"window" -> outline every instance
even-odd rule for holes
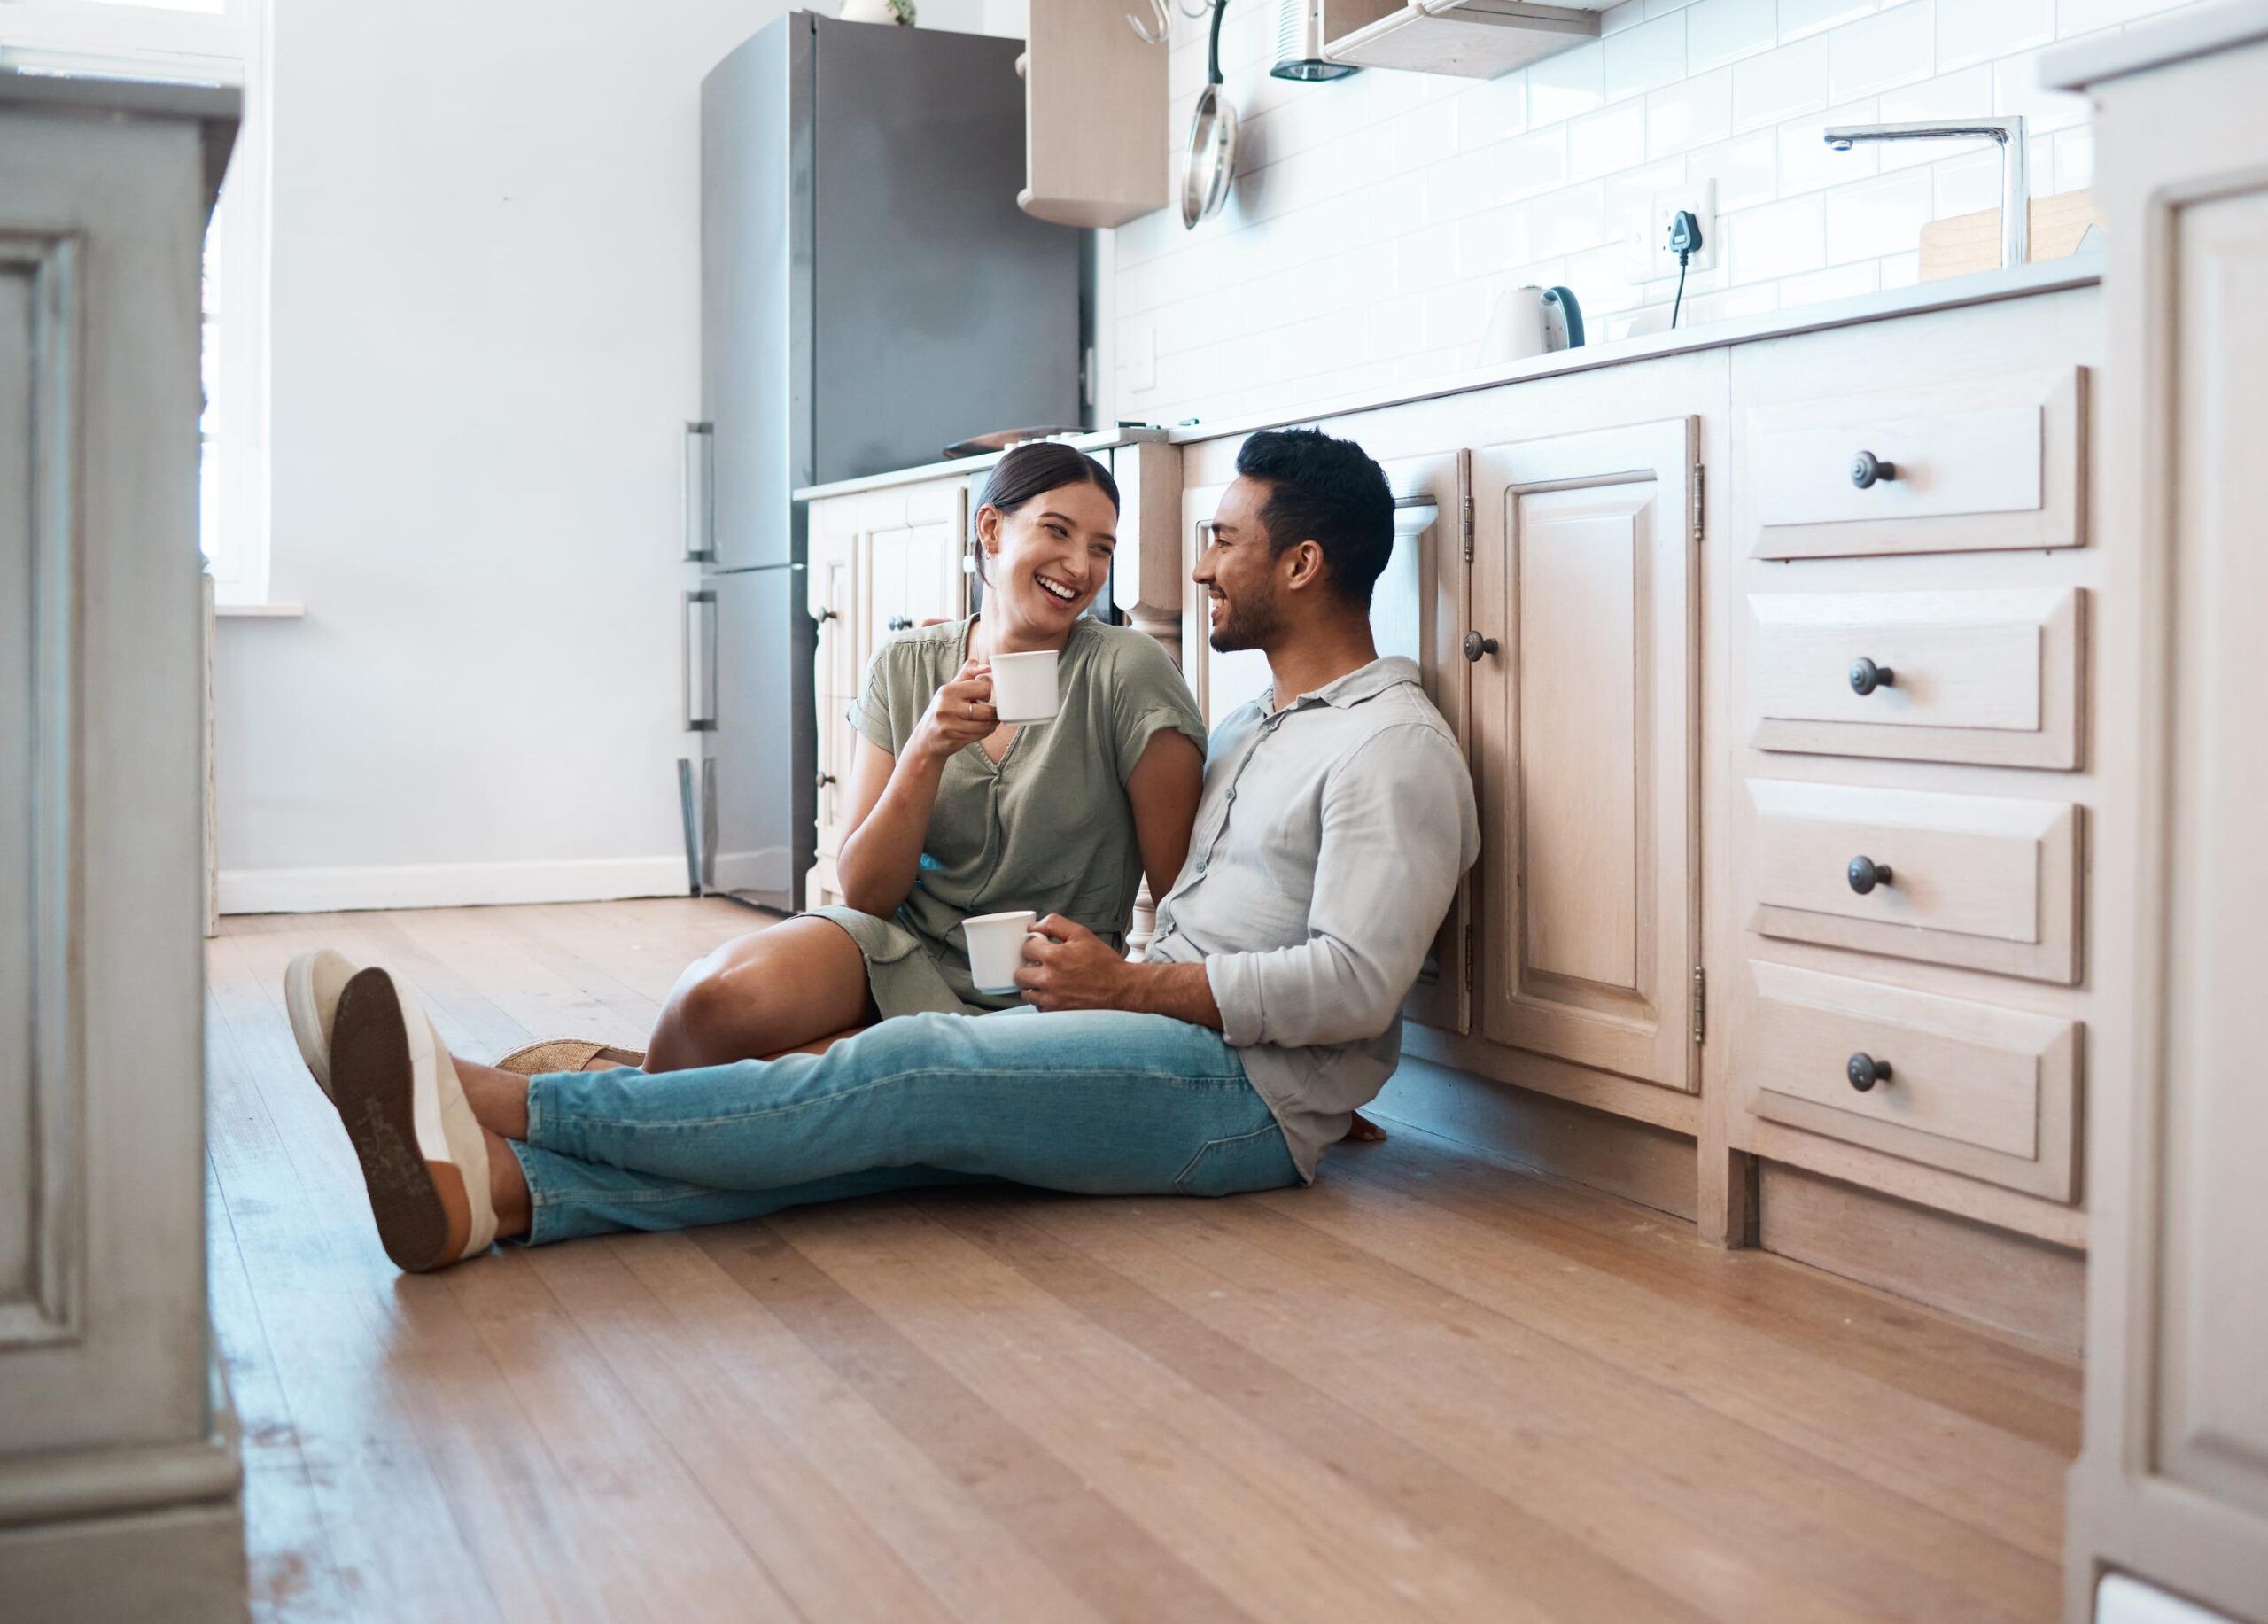
[[[213,571],[217,602],[228,605],[261,604],[268,597],[267,229],[268,158],[264,75],[268,55],[268,0],[0,0],[0,63],[25,71],[205,81],[243,87],[245,116],[205,245],[202,297],[203,341],[199,542]]]

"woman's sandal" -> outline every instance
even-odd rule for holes
[[[525,1045],[494,1062],[496,1068],[524,1076],[579,1072],[586,1068],[593,1059],[603,1060],[618,1068],[642,1068],[646,1054],[586,1040],[551,1039]]]

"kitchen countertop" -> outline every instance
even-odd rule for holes
[[[2094,285],[2101,277],[2102,256],[2090,253],[1683,328],[1552,353],[1412,384],[1304,403],[1295,410],[1176,425],[1169,429],[1104,430],[1068,441],[1085,450],[1147,439],[1187,444],[1542,378],[1686,353],[1946,309],[1950,309]],[[797,490],[798,500],[811,500],[940,478],[989,467],[998,455],[930,464]]]

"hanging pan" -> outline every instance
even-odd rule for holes
[[[1185,229],[1191,229],[1221,211],[1233,178],[1239,121],[1235,105],[1224,96],[1219,58],[1220,33],[1226,0],[1214,0],[1209,39],[1208,82],[1199,97],[1192,118],[1182,183],[1181,217]]]

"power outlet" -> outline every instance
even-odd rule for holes
[[[1691,254],[1688,268],[1691,273],[1712,269],[1719,263],[1719,222],[1715,214],[1716,182],[1712,179],[1653,191],[1643,223],[1637,222],[1628,257],[1630,278],[1635,281],[1651,281],[1675,276],[1680,269],[1676,253],[1667,246],[1671,223],[1681,210],[1695,214],[1702,230],[1702,245]]]

